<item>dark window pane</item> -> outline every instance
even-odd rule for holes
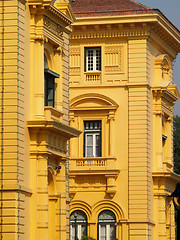
[[[92,147],[88,146],[87,149],[87,157],[93,157],[93,145]]]
[[[45,73],[45,106],[50,106],[54,107],[54,78],[49,74]]]

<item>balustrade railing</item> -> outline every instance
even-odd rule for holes
[[[95,157],[89,158],[83,157],[85,158],[80,158],[70,159],[70,169],[82,169],[89,168],[89,167],[93,169],[95,168],[104,169],[115,169],[116,167],[116,159],[114,158]]]
[[[105,159],[101,160],[97,159],[93,160],[95,159],[91,160],[93,159],[89,160],[77,160],[76,162],[76,166],[106,166],[106,160]]]
[[[99,72],[95,73],[91,73],[87,72],[89,73],[85,73],[85,82],[88,83],[100,83],[101,81],[101,73]]]

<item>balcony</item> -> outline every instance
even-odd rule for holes
[[[72,199],[78,191],[82,192],[83,191],[96,191],[105,191],[106,194],[112,199],[116,192],[116,179],[120,171],[116,166],[116,158],[107,157],[109,158],[107,158],[99,157],[97,158],[78,158],[70,159],[70,184],[69,182],[70,190],[70,195]],[[104,180],[105,184],[99,183],[99,177]],[[93,178],[94,184],[88,184],[87,181],[87,176],[89,180],[91,183]]]
[[[118,176],[119,171],[116,166],[116,158],[107,157],[109,158],[99,157],[95,158],[91,157],[93,158],[78,158],[70,159],[70,175],[84,175],[88,174],[97,175],[107,175],[109,174]]]
[[[45,116],[48,121],[53,120],[57,121],[61,121],[61,118],[63,114],[62,112],[50,106],[45,106],[44,108],[44,112]]]
[[[101,72],[86,72],[85,75],[85,84],[100,84],[101,82]]]

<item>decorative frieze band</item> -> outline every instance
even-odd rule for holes
[[[149,31],[145,30],[134,30],[133,32],[131,28],[131,31],[111,31],[103,32],[105,31],[99,32],[86,32],[72,33],[70,37],[72,38],[70,39],[76,39],[93,38],[104,38],[121,37],[147,37],[149,35]]]
[[[43,19],[44,25],[44,27],[51,31],[53,33],[57,35],[62,38],[63,36],[63,30],[61,26],[50,19],[50,18],[46,16],[45,15]]]

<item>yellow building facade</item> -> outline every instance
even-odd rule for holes
[[[174,191],[175,184],[180,181],[180,176],[173,173],[173,105],[180,96],[172,78],[172,63],[180,49],[180,33],[159,10],[154,10],[129,0],[121,1],[113,1],[110,5],[108,1],[74,0],[71,4],[76,18],[70,40],[70,125],[82,131],[81,137],[71,140],[70,149],[70,195],[72,199],[70,207],[70,240],[81,239],[85,234],[98,240],[141,240],[149,239],[160,240],[175,239],[174,208],[171,199],[167,197]]]
[[[0,87],[1,91],[0,102],[1,159],[1,195],[0,199],[1,205],[0,217],[1,221],[0,232],[0,238],[4,240],[16,240],[54,239],[63,240],[69,238],[69,217],[68,170],[69,166],[68,149],[68,142],[70,138],[79,136],[80,131],[69,126],[69,36],[71,32],[70,25],[75,19],[68,1],[34,0],[13,0],[7,1],[2,0],[0,4],[0,72]]]

